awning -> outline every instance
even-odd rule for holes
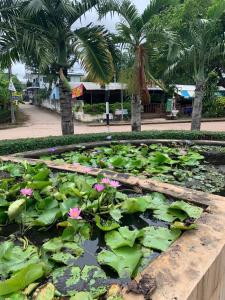
[[[186,99],[194,98],[195,94],[195,92],[194,91],[186,90],[180,90],[182,91],[178,91],[178,94]]]

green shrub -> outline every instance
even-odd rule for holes
[[[102,114],[105,113],[106,109],[105,103],[98,103],[96,104],[84,104],[83,111],[84,109],[84,113],[94,115],[98,114]],[[115,103],[110,104],[110,113],[115,113],[116,109],[121,109],[121,102],[117,102]],[[123,103],[123,108],[128,110],[128,115],[132,114],[131,113],[131,106],[130,102],[127,102],[127,101]]]
[[[95,134],[83,134],[68,136],[58,136],[56,137],[52,136],[44,138],[31,138],[27,139],[7,140],[9,141],[4,140],[0,141],[0,155],[6,155],[15,153],[46,148],[82,143],[87,142],[105,141],[108,134],[106,133],[99,133]],[[216,132],[180,131],[143,131],[139,133],[126,132],[114,133],[111,134],[113,140],[126,140],[149,139],[168,139],[191,140],[212,140],[225,141],[225,132]]]
[[[0,123],[5,123],[9,122],[11,117],[10,112],[9,110],[0,110]]]
[[[225,97],[221,96],[222,97],[218,97],[209,103],[211,104],[206,107],[208,108],[205,108],[205,112],[202,114],[206,117],[224,117],[225,115]]]

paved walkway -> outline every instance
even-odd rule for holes
[[[27,123],[20,127],[0,130],[0,140],[9,139],[24,138],[37,137],[52,136],[56,136],[61,135],[61,131],[60,116],[57,114],[34,106],[27,104],[21,106],[21,110],[30,117]],[[156,124],[147,124],[142,126],[142,130],[190,130],[190,122],[186,123],[178,123]],[[107,132],[107,128],[103,126],[89,126],[82,123],[76,122],[75,125],[75,133],[88,133]],[[213,131],[225,131],[225,120],[220,122],[206,122],[202,124],[202,130]],[[123,132],[131,130],[130,125],[120,125],[110,127],[110,132]]]

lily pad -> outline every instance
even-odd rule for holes
[[[137,197],[139,198],[127,198],[122,204],[122,209],[124,213],[133,214],[131,213],[141,212],[145,212],[148,208],[149,204],[146,198],[142,197]]]
[[[170,230],[166,228],[160,227],[156,228],[151,226],[143,229],[142,228],[143,236],[143,237],[141,241],[142,245],[149,248],[158,250],[163,251],[167,250],[172,243],[181,235],[181,231],[177,229],[174,229]]]
[[[25,206],[26,202],[26,200],[24,199],[19,199],[15,201],[9,206],[8,211],[8,216],[10,220],[12,220],[16,218],[23,210]]]
[[[107,278],[103,270],[96,266],[85,266],[82,270],[78,267],[70,266],[72,267],[64,267],[56,269],[52,272],[52,276],[53,282],[57,289],[62,295],[67,296],[75,296],[79,292],[89,292],[93,298],[97,298],[106,292],[107,288]]]
[[[118,274],[120,278],[131,278],[142,256],[142,252],[140,248],[138,246],[134,246],[133,248],[128,247],[124,247],[111,251],[106,250],[102,250],[98,255],[97,259],[100,265],[107,265],[113,268]]]
[[[121,227],[117,230],[119,231],[114,230],[110,232],[108,232],[105,236],[105,240],[108,247],[112,249],[115,249],[126,246],[133,247],[134,244],[136,239],[139,235],[139,230],[129,230],[129,228],[127,227]]]
[[[183,201],[175,201],[177,202],[173,202],[170,206],[171,209],[174,209],[184,211],[190,218],[194,218],[196,219],[200,218],[201,215],[203,211],[203,209],[197,206],[195,206]]]
[[[114,229],[119,228],[120,226],[119,224],[113,221],[108,220],[104,222],[104,225],[103,222],[99,216],[97,215],[95,218],[96,223],[97,227],[101,229],[103,231],[110,231]]]
[[[28,265],[32,263],[37,263],[40,261],[37,248],[33,246],[29,246],[24,250],[20,247],[15,245],[12,241],[7,241],[0,244],[0,274],[5,277],[10,274],[15,272]]]
[[[26,287],[31,283],[37,280],[42,277],[43,277],[44,273],[44,265],[39,263],[40,264],[31,264],[23,268],[9,279],[0,282],[0,296],[8,295],[8,294],[22,290]]]

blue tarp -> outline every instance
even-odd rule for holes
[[[181,94],[182,97],[187,98],[192,98],[190,94],[187,90],[182,90],[180,94]]]

